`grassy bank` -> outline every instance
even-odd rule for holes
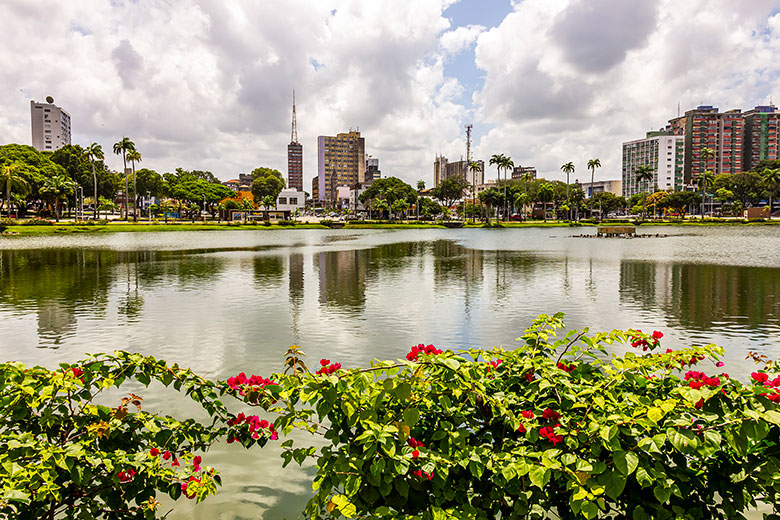
[[[69,223],[61,223],[56,225],[32,226],[13,225],[8,227],[6,236],[35,236],[69,234],[92,234],[126,232],[212,231],[259,230],[301,229],[329,229],[327,226],[315,223],[300,223],[293,226],[283,226],[275,224],[268,226],[260,224],[196,223],[171,223],[167,224],[131,223],[111,223],[103,225],[88,225]],[[773,225],[780,224],[780,220],[763,221],[721,220],[688,220],[684,221],[645,221],[640,227],[673,225],[678,226],[740,226]],[[444,225],[434,222],[427,223],[411,222],[399,222],[373,223],[347,223],[343,229],[446,229]],[[512,222],[502,223],[500,227],[507,228],[569,227],[570,223],[562,221],[532,221],[528,222]],[[468,229],[485,228],[484,224],[467,222],[464,227]],[[593,227],[597,224],[585,222],[578,224],[583,227]],[[612,222],[606,221],[602,224],[626,224],[626,222]],[[497,227],[494,223],[492,229]]]

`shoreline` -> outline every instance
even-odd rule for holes
[[[467,223],[461,228],[449,228],[438,222],[423,223],[413,222],[363,223],[344,223],[343,227],[333,228],[323,224],[312,222],[301,222],[294,225],[261,224],[203,223],[114,223],[95,225],[86,225],[82,223],[64,222],[52,225],[10,225],[0,237],[16,237],[49,235],[142,232],[199,231],[232,231],[302,229],[468,229],[552,228],[569,227],[593,228],[601,224],[586,222],[577,223],[573,225],[565,221],[533,222],[513,222],[503,223],[499,226],[486,227],[483,223]],[[641,229],[647,226],[765,226],[780,225],[780,220],[756,221],[706,221],[692,220],[688,221],[648,221],[636,226]],[[602,225],[634,225],[634,223],[606,221]]]

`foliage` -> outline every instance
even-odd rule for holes
[[[681,218],[685,216],[688,207],[700,203],[702,199],[700,194],[694,192],[682,191],[670,193],[664,201],[665,206],[670,210],[678,214]]]
[[[251,191],[258,204],[262,204],[268,207],[273,204],[274,205],[280,192],[284,189],[285,185],[284,179],[279,171],[267,168],[258,168],[252,171],[254,178],[251,187]],[[272,203],[267,203],[268,198],[272,199]]]
[[[431,218],[442,213],[444,210],[441,205],[432,199],[428,197],[422,197],[422,196],[418,198],[418,202],[420,210],[420,216],[427,218]]]
[[[563,332],[563,315],[540,316],[522,336],[518,349],[446,351],[420,344],[399,361],[376,361],[368,368],[343,369],[340,363],[323,358],[314,374],[306,369],[299,346],[288,349],[285,374],[238,376],[216,383],[154,358],[120,352],[49,370],[8,363],[0,366],[2,404],[0,456],[1,512],[21,518],[40,518],[67,508],[89,518],[153,518],[157,492],[179,498],[182,493],[201,500],[215,491],[220,478],[195,455],[223,437],[249,448],[286,435],[281,445],[283,465],[317,459],[314,494],[304,513],[307,518],[382,518],[435,519],[544,518],[722,519],[738,518],[759,501],[778,511],[780,499],[780,378],[776,364],[768,361],[744,384],[717,370],[722,349],[712,345],[679,350],[661,349],[662,334],[634,330],[591,333],[587,330]],[[151,414],[139,409],[143,401],[132,393],[111,407],[93,403],[98,393],[134,379],[144,385],[157,381],[186,393],[211,415],[212,424]],[[227,395],[276,415],[274,421],[229,412],[222,401]],[[324,436],[326,445],[295,433],[295,429]],[[614,353],[620,343],[636,349],[621,356]]]
[[[625,198],[615,195],[614,193],[605,191],[605,192],[594,193],[593,198],[594,207],[600,208],[602,215],[604,215],[622,208],[625,207],[626,203]]]
[[[380,208],[373,202],[382,199],[387,203],[389,210],[396,200],[403,199],[411,205],[415,203],[417,199],[417,193],[412,186],[408,184],[396,177],[389,177],[375,180],[359,197],[360,202],[365,204],[370,202],[374,210]]]
[[[9,163],[18,163],[22,166],[17,173],[26,181],[31,188],[32,192],[36,193],[46,178],[66,174],[65,170],[59,165],[53,162],[49,156],[37,150],[31,146],[15,144],[0,145],[0,164]]]
[[[455,202],[463,197],[464,191],[468,189],[470,185],[466,179],[456,175],[443,180],[439,185],[431,189],[430,194],[436,199],[442,202],[445,207],[451,207]]]

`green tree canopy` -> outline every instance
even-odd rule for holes
[[[282,175],[278,170],[262,167],[254,169],[252,173],[254,180],[251,186],[251,191],[258,205],[267,197],[272,197],[275,202],[280,192],[284,189],[286,184]]]
[[[360,202],[365,203],[377,199],[384,199],[390,207],[397,200],[402,199],[406,200],[408,204],[414,204],[417,199],[417,193],[413,187],[396,177],[389,177],[376,180],[359,196]]]
[[[17,163],[20,165],[16,172],[29,186],[33,194],[37,195],[40,188],[44,184],[45,179],[59,175],[66,175],[65,169],[61,166],[53,162],[48,155],[40,152],[31,146],[14,144],[0,146],[0,164],[5,163]]]
[[[467,180],[459,176],[455,175],[443,180],[440,184],[432,189],[430,193],[433,197],[442,202],[444,206],[451,207],[455,202],[463,197],[464,192],[470,185]]]

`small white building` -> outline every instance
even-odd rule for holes
[[[285,189],[280,192],[276,202],[276,209],[283,211],[289,211],[293,213],[296,211],[303,211],[305,207],[305,194],[303,191],[299,191],[295,189]]]

